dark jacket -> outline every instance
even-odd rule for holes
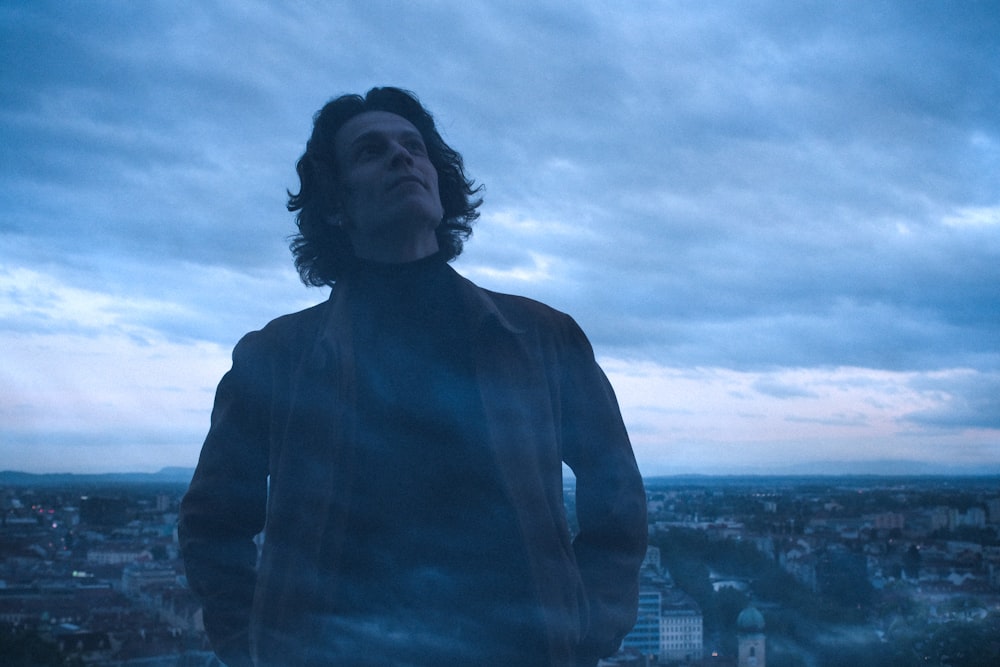
[[[205,626],[216,652],[228,665],[255,664],[309,664],[308,650],[316,644],[318,602],[337,591],[319,590],[320,559],[336,559],[338,533],[355,504],[365,501],[352,495],[354,375],[351,328],[345,325],[348,286],[337,284],[326,303],[276,320],[243,338],[233,351],[233,365],[218,387],[211,425],[193,481],[182,503],[179,533],[189,584],[203,604]],[[486,291],[455,274],[464,308],[469,315],[476,379],[484,406],[488,444],[500,484],[511,502],[528,559],[552,665],[586,664],[614,652],[635,621],[638,589],[637,573],[646,547],[645,492],[611,386],[595,361],[589,342],[571,317],[529,299]],[[563,504],[562,462],[575,472],[578,534],[572,539]],[[253,538],[267,529],[260,556]]]

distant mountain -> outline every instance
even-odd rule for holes
[[[646,478],[688,477],[693,478],[734,477],[949,477],[1000,477],[1000,464],[972,466],[945,465],[914,461],[884,460],[863,462],[835,461],[791,464],[779,466],[678,467],[657,471]],[[194,468],[168,467],[153,473],[111,473],[91,474],[57,473],[36,474],[14,471],[0,471],[0,486],[48,486],[74,484],[112,485],[123,484],[189,484],[194,472]]]
[[[152,473],[104,473],[96,474],[50,473],[38,474],[13,471],[0,471],[0,486],[46,486],[76,484],[93,484],[104,485],[127,484],[189,484],[194,472],[194,468],[168,467]]]
[[[805,463],[788,466],[786,474],[815,475],[832,475],[919,476],[991,476],[1000,474],[1000,464],[967,466],[900,460],[879,460],[863,462],[829,462]]]
[[[657,474],[657,476],[780,476],[813,477],[839,476],[914,477],[929,476],[952,477],[977,476],[1000,476],[1000,463],[988,465],[951,465],[905,460],[877,460],[875,461],[825,461],[763,466],[688,467],[683,469],[669,470]]]

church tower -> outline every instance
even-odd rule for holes
[[[765,637],[764,632],[765,623],[762,615],[754,606],[749,606],[740,613],[737,619],[738,647],[738,667],[766,667]]]

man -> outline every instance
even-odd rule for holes
[[[596,363],[589,342],[571,318],[529,299],[489,292],[460,277],[447,263],[460,253],[481,202],[458,154],[443,142],[431,117],[411,94],[394,88],[375,88],[365,96],[345,95],[330,102],[315,116],[313,133],[297,166],[302,188],[288,200],[300,230],[291,247],[304,283],[333,286],[328,302],[278,319],[239,341],[231,369],[219,384],[209,432],[192,483],[182,503],[179,532],[190,585],[203,604],[205,626],[216,652],[227,665],[592,665],[615,650],[636,619],[638,569],[646,547],[645,494],[612,389]],[[563,504],[562,462],[575,471],[578,534],[572,539]],[[259,557],[254,537],[264,535]]]

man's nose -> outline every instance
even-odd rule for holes
[[[400,164],[413,165],[413,156],[407,148],[402,143],[393,141],[390,145],[390,164],[394,166]]]

